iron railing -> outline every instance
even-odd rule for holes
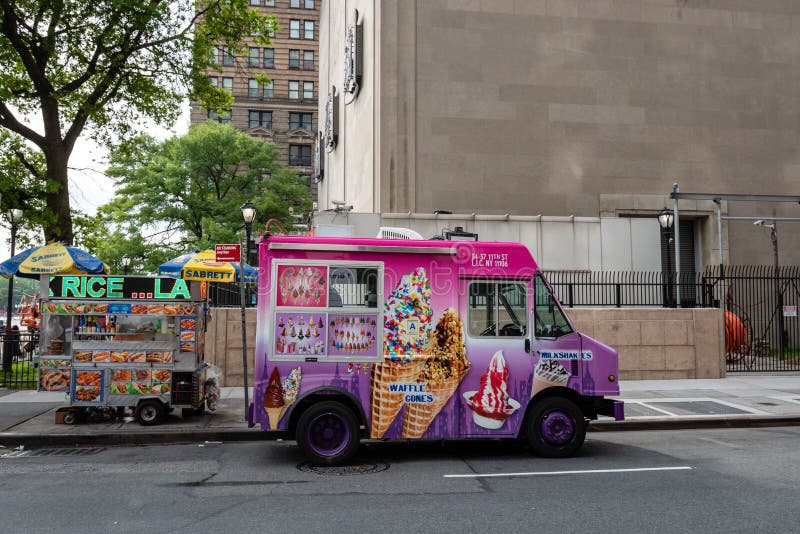
[[[2,355],[1,361],[5,364],[0,369],[0,387],[11,389],[37,389],[37,373],[35,355],[39,338],[37,330],[31,331],[23,330],[18,333],[6,333],[3,329],[0,333],[0,351]]]
[[[240,285],[235,283],[213,283],[209,285],[208,297],[209,305],[213,307],[240,307],[241,300]],[[246,284],[245,289],[245,307],[255,307],[257,299],[257,287],[253,284]]]

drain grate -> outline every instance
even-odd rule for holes
[[[82,448],[59,448],[41,449],[19,450],[13,450],[6,453],[0,454],[0,458],[42,457],[90,456],[102,452],[106,448],[98,447],[84,447]]]
[[[664,412],[656,410],[638,403],[626,402],[624,408],[626,418],[637,417],[660,417],[665,415]]]
[[[343,466],[322,466],[313,464],[310,462],[303,462],[296,467],[301,471],[323,475],[336,476],[349,476],[371,474],[387,470],[390,467],[388,463],[383,462],[356,464]]]

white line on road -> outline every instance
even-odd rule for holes
[[[444,478],[477,478],[500,477],[525,476],[541,476],[562,475],[585,474],[616,473],[644,472],[657,471],[693,470],[694,468],[690,466],[673,466],[671,467],[631,468],[611,469],[589,470],[556,471],[546,472],[529,472],[507,473],[467,474],[461,474],[443,475]]]

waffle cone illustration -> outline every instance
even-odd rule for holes
[[[396,417],[402,406],[405,394],[403,391],[391,391],[390,384],[395,383],[404,383],[418,381],[425,366],[425,359],[415,359],[404,363],[389,361],[385,361],[373,366],[371,381],[371,438],[382,438]]]
[[[401,438],[421,438],[441,410],[450,399],[457,389],[461,381],[469,370],[465,369],[459,374],[455,374],[446,379],[426,383],[426,391],[434,397],[434,402],[425,404],[421,403],[407,404],[405,411]]]
[[[284,414],[289,407],[285,405],[285,406],[269,408],[264,408],[269,418],[270,428],[274,430],[278,428],[278,424]]]

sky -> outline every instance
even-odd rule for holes
[[[108,147],[98,145],[86,136],[77,141],[69,162],[69,189],[72,208],[77,208],[90,215],[94,215],[100,205],[104,204],[111,200],[114,192],[114,182],[105,175],[105,171],[109,152]],[[189,105],[187,100],[175,125],[170,129],[163,128],[153,123],[148,123],[142,126],[141,130],[159,139],[165,139],[175,135],[182,135],[188,131],[189,121]],[[9,226],[1,225],[0,230],[0,261],[7,259],[10,255],[9,239],[10,231]],[[37,131],[42,132],[41,127],[37,128],[33,126]],[[19,245],[14,252],[20,252]]]

